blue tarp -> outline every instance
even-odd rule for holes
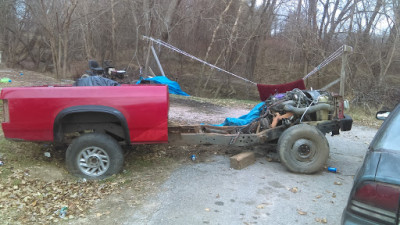
[[[163,84],[168,85],[169,93],[172,94],[187,96],[191,96],[189,95],[183,91],[182,91],[180,86],[177,82],[169,80],[167,77],[163,76],[155,76],[157,77],[143,79],[141,76],[141,79],[136,83],[139,84],[143,80],[149,81],[153,83],[159,84]]]
[[[259,117],[264,105],[265,105],[265,102],[260,102],[262,103],[257,104],[248,114],[241,116],[238,118],[226,118],[224,122],[222,124],[214,125],[215,126],[241,126],[249,124],[254,120],[258,118]]]

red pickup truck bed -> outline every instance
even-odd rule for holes
[[[168,116],[169,98],[167,86],[159,85],[123,85],[125,86],[77,87],[27,87],[3,88],[1,94],[4,110],[4,119],[2,126],[6,138],[30,141],[62,141],[64,132],[73,131],[79,131],[73,129],[90,128],[90,122],[95,126],[96,120],[107,121],[108,129],[118,135],[128,143],[162,143],[168,141]],[[117,131],[116,125],[120,126],[122,130]],[[85,120],[79,118],[85,116]]]

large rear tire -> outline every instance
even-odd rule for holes
[[[122,148],[115,139],[108,135],[97,133],[89,133],[76,138],[72,142],[69,146],[66,152],[66,165],[68,170],[74,175],[88,179],[103,179],[121,171],[123,164],[124,157]]]
[[[329,145],[327,140],[323,133],[319,130],[316,127],[304,124],[299,124],[289,128],[283,132],[278,141],[277,149],[282,164],[286,166],[288,170],[297,173],[302,173],[309,174],[317,172],[323,168],[329,156]]]

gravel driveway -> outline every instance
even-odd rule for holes
[[[244,224],[339,224],[342,212],[346,203],[353,181],[353,176],[362,162],[367,148],[377,130],[360,126],[354,126],[351,132],[342,132],[339,136],[327,137],[330,145],[331,152],[327,165],[338,169],[339,173],[331,173],[326,170],[313,175],[296,174],[288,172],[284,166],[276,162],[268,162],[263,150],[259,148],[254,149],[257,153],[256,163],[242,170],[234,170],[229,168],[229,155],[211,155],[203,162],[192,162],[184,165],[172,173],[169,179],[159,187],[159,192],[149,198],[139,207],[132,209],[131,214],[124,224],[147,224],[151,225],[166,224],[182,225],[191,224],[219,224],[223,225]],[[183,118],[181,105],[175,104],[171,108],[170,119]],[[197,115],[191,117],[192,119],[201,118],[202,113],[196,110]],[[219,109],[219,112],[226,112],[230,110]],[[242,111],[233,111],[242,116]],[[178,114],[173,113],[175,106],[177,110]]]

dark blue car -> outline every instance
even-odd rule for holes
[[[346,208],[344,210],[342,217],[342,224],[348,225],[353,224],[361,224],[365,225],[374,224],[399,224],[400,182],[400,104],[391,112],[377,112],[377,119],[383,119],[388,116],[378,131],[370,145],[363,164],[356,175]]]

